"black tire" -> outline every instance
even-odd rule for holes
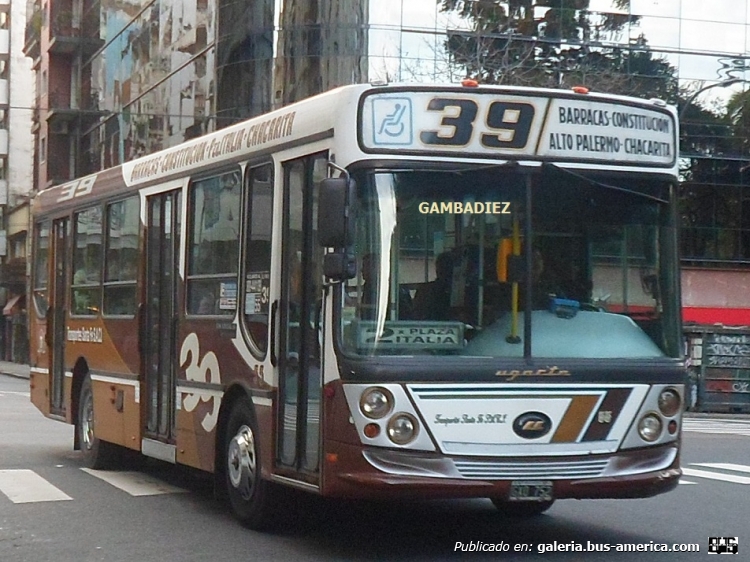
[[[553,505],[555,500],[536,502],[522,502],[502,500],[491,498],[491,500],[497,509],[503,516],[511,518],[527,518],[537,516],[545,512]]]
[[[226,491],[233,514],[244,526],[257,530],[266,530],[275,526],[279,512],[278,491],[275,485],[261,478],[260,459],[260,449],[258,441],[258,431],[252,407],[247,399],[241,399],[233,406],[227,422],[225,436],[223,464]]]
[[[95,436],[93,412],[93,396],[90,376],[87,374],[84,379],[81,388],[78,406],[78,422],[76,428],[78,435],[78,440],[84,464],[87,468],[98,469],[112,468],[116,463],[118,458],[118,446],[102,441]]]

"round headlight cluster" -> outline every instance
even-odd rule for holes
[[[648,442],[654,442],[661,436],[663,425],[660,417],[654,413],[649,413],[642,417],[638,425],[638,431],[641,438]]]
[[[382,431],[393,444],[401,446],[407,445],[415,440],[419,432],[419,422],[413,414],[405,412],[393,412],[396,406],[394,397],[391,391],[383,387],[370,387],[363,392],[359,401],[360,410],[364,417],[374,421],[368,423],[364,426],[363,435],[369,439],[378,439]]]
[[[391,441],[398,445],[404,445],[412,441],[416,437],[418,430],[418,422],[412,415],[405,413],[399,413],[391,418],[388,423],[387,430],[387,434]]]
[[[681,405],[681,399],[677,391],[671,388],[667,388],[660,393],[658,400],[658,407],[661,413],[666,417],[671,417],[675,415],[680,411]]]
[[[391,412],[393,405],[393,396],[388,390],[378,387],[373,387],[365,391],[360,398],[360,409],[365,416],[371,419],[381,419]]]

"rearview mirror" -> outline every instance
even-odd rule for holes
[[[345,177],[324,179],[320,184],[318,207],[318,240],[321,247],[345,248],[350,244],[353,237],[351,232],[353,227],[351,215],[351,206],[355,198],[355,181]]]

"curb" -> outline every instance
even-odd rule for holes
[[[29,380],[31,376],[22,374],[9,372],[0,372],[0,375],[3,375],[19,379]]]

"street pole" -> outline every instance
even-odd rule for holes
[[[679,122],[682,123],[683,118],[687,110],[695,99],[702,93],[710,89],[717,87],[727,87],[739,83],[746,82],[747,80],[740,78],[730,78],[721,82],[713,83],[699,89],[690,96],[684,104],[679,114]]]

